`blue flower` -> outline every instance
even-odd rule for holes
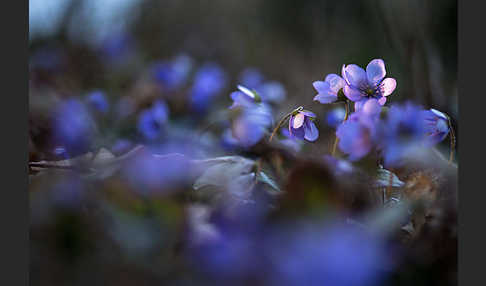
[[[294,115],[291,115],[289,122],[289,130],[290,134],[293,138],[297,138],[301,140],[316,141],[319,135],[319,132],[313,121],[316,117],[315,114],[309,111],[303,110]]]
[[[381,110],[381,107],[376,99],[370,99],[364,105],[363,109],[352,114],[348,119],[339,126],[336,132],[336,136],[339,138],[339,142],[338,146],[341,151],[349,155],[349,160],[353,161],[360,159],[369,153],[375,145],[375,140],[376,142],[379,122],[379,114]]]
[[[260,71],[258,69],[254,68],[246,68],[246,69],[242,71],[238,79],[241,84],[248,87],[252,89],[254,89],[261,85],[263,82],[264,78]]]
[[[396,88],[396,80],[393,78],[385,78],[386,73],[384,61],[381,59],[373,59],[367,66],[366,71],[360,67],[354,64],[347,65],[343,65],[342,70],[342,76],[346,83],[343,89],[344,93],[348,99],[354,102],[358,102],[364,99],[371,98],[376,98],[381,105],[385,105],[386,99]]]
[[[337,101],[338,97],[338,92],[344,87],[346,83],[344,79],[339,76],[335,74],[330,74],[326,76],[325,81],[316,81],[312,84],[317,91],[319,93],[314,97],[314,101],[318,101],[324,104],[331,103]]]
[[[190,92],[191,98],[191,107],[198,112],[205,112],[211,104],[213,100],[223,89],[227,83],[227,76],[221,67],[216,64],[212,63],[207,63],[198,70],[195,76],[193,85]]]
[[[105,113],[108,112],[109,106],[108,100],[107,100],[104,92],[100,90],[95,90],[87,95],[87,101],[90,106],[95,110],[101,113]]]
[[[165,155],[157,155],[148,150],[144,150],[126,162],[122,168],[122,172],[123,176],[135,191],[142,195],[167,194],[177,190],[180,186],[184,184],[189,177],[191,170],[191,164],[189,158],[183,154],[184,151],[173,152],[173,150],[159,150]]]
[[[432,109],[424,111],[425,119],[425,124],[426,132],[429,136],[429,138],[432,144],[436,144],[442,141],[446,138],[449,133],[449,129],[448,118],[445,114],[435,109]]]
[[[139,117],[137,126],[140,133],[148,140],[154,140],[160,136],[165,124],[167,123],[169,111],[167,105],[163,101],[159,100],[149,109],[143,110]]]
[[[274,266],[268,276],[271,280],[271,285],[319,285],[342,286],[356,286],[379,285],[386,272],[382,269],[389,259],[381,238],[373,235],[364,230],[348,225],[329,226],[325,228],[320,225],[304,225],[297,228],[286,229],[271,233],[266,244],[266,250],[270,263]]]
[[[230,96],[233,101],[233,104],[228,108],[233,109],[239,107],[250,108],[260,101],[260,100],[255,92],[241,85],[238,85],[238,91],[235,91],[230,94]]]
[[[162,86],[164,88],[168,90],[174,90],[181,87],[186,81],[188,77],[191,70],[192,64],[192,60],[188,56],[182,55],[177,57],[173,60],[168,62],[162,62],[155,64],[152,71],[154,77]]]
[[[239,146],[246,148],[250,147],[254,145],[260,141],[263,137],[272,123],[272,116],[269,108],[264,105],[260,105],[251,108],[247,108],[242,110],[242,114],[237,117],[232,123],[232,132],[233,138],[237,141]]]
[[[76,99],[68,99],[59,105],[55,112],[53,125],[54,127],[54,138],[56,145],[64,147],[67,153],[72,156],[85,152],[89,149],[96,130],[96,125],[85,105],[80,101]]]
[[[401,164],[403,159],[411,155],[424,147],[427,129],[426,122],[426,114],[422,108],[411,103],[407,103],[402,105],[393,105],[388,112],[388,117],[381,127],[382,138],[380,143],[380,147],[383,151],[384,162],[386,166],[397,166]]]
[[[274,103],[279,103],[286,99],[286,91],[283,85],[280,83],[276,81],[268,81],[270,82],[266,82],[255,88],[261,97],[263,102]]]
[[[332,109],[327,115],[326,117],[326,121],[328,125],[335,128],[343,122],[345,116],[345,112],[344,108],[339,107],[339,108]]]

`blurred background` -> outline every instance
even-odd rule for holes
[[[194,136],[198,146],[164,146],[161,153],[185,148],[197,157],[228,155],[229,149],[224,138],[227,122],[214,127],[214,122],[221,122],[221,112],[231,105],[230,93],[241,83],[249,87],[267,83],[275,101],[273,114],[274,122],[300,105],[316,113],[320,136],[316,144],[304,145],[308,155],[322,155],[333,143],[335,127],[326,116],[335,106],[320,104],[312,100],[316,93],[311,82],[322,80],[330,73],[340,74],[342,64],[354,63],[364,67],[374,58],[384,59],[388,76],[397,79],[397,86],[388,103],[411,100],[428,108],[434,108],[451,115],[457,131],[457,0],[342,0],[338,1],[316,0],[200,0],[29,0],[29,131],[30,161],[66,159],[104,148],[109,149],[111,157],[123,154],[137,144],[153,142],[160,129],[159,123],[169,118],[176,128],[169,130],[167,138],[157,138],[159,144],[169,138],[185,138],[195,130],[212,132]],[[96,282],[102,285],[153,285],[164,279],[178,285],[193,285],[195,280],[204,285],[214,285],[197,275],[186,277],[188,264],[164,248],[178,249],[185,216],[178,198],[153,202],[147,208],[145,200],[123,193],[127,186],[117,181],[86,183],[76,176],[55,174],[31,179],[32,245],[31,279],[38,285],[84,285]],[[443,285],[454,282],[454,274],[445,274],[443,267],[455,268],[455,260],[445,254],[445,259],[414,264],[395,276],[398,285],[412,285],[413,275],[421,275],[424,285]],[[85,190],[103,189],[108,200],[132,215],[92,198]],[[207,210],[196,208],[188,213],[203,221]],[[430,241],[424,242],[410,260],[422,256]],[[51,204],[63,206],[58,216],[50,217]],[[438,148],[447,153],[449,143],[446,139]],[[127,173],[148,171],[137,165]],[[177,271],[169,268],[167,261],[176,261]],[[215,265],[222,267],[224,261],[236,261],[222,257]],[[246,251],[243,247],[235,256],[237,262]],[[72,201],[84,202],[82,206],[73,208]],[[428,255],[440,257],[442,249]],[[78,216],[81,209],[90,213],[86,216]],[[147,118],[143,112],[149,109],[154,110]],[[340,285],[363,285],[349,281]],[[224,142],[216,148],[216,144],[221,136]],[[44,190],[52,195],[44,199]],[[231,273],[231,277],[247,275]],[[156,104],[159,98],[167,103]],[[108,224],[114,227],[105,233]]]

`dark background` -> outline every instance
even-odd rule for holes
[[[103,70],[92,52],[102,38],[124,31],[133,37],[136,44],[139,64],[130,67],[131,74],[136,74],[139,68],[153,60],[169,58],[183,52],[200,61],[213,60],[219,63],[235,78],[240,71],[250,66],[259,68],[267,77],[281,81],[288,90],[289,100],[287,106],[312,104],[313,91],[312,82],[324,78],[327,73],[340,73],[341,64],[355,63],[364,67],[372,58],[384,58],[388,75],[397,78],[397,89],[393,95],[393,101],[412,100],[457,116],[457,1],[450,0],[432,1],[365,1],[265,0],[232,1],[224,0],[202,1],[171,0],[167,1],[135,0],[117,1],[35,1],[30,1],[29,55],[33,55],[39,49],[45,47],[62,47],[70,60],[69,72],[76,86],[83,89],[92,88],[115,88],[106,81],[110,71]],[[57,9],[57,2],[63,2],[62,9]],[[116,87],[124,86],[119,82]]]

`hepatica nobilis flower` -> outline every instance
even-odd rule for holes
[[[88,96],[87,94],[87,101],[88,105],[98,112],[103,113],[104,113],[108,112],[109,106],[109,105],[108,101],[104,92],[100,90],[94,90],[96,91],[92,91]]]
[[[317,101],[323,104],[326,104],[336,102],[338,99],[338,93],[346,84],[345,80],[339,76],[335,74],[330,74],[326,76],[325,81],[316,81],[312,84],[318,93],[314,98],[314,101]]]
[[[377,135],[379,120],[379,115],[381,110],[381,106],[375,98],[367,101],[361,110],[354,113],[345,121],[339,126],[336,132],[336,135],[339,139],[339,144],[338,146],[341,151],[349,155],[349,160],[353,161],[360,159],[369,153],[372,149],[374,147]]]
[[[238,141],[238,145],[247,148],[253,146],[261,140],[272,123],[272,116],[270,110],[264,105],[257,105],[250,108],[244,108],[239,116],[233,121],[232,128],[232,134],[234,138]]]
[[[315,141],[319,136],[319,132],[313,121],[315,120],[316,116],[315,114],[309,111],[305,110],[301,110],[290,116],[289,125],[289,131],[291,136],[298,139],[302,140]]]
[[[188,77],[192,67],[192,59],[185,55],[181,55],[170,61],[166,61],[155,64],[152,71],[155,79],[158,83],[162,85],[165,89],[169,90],[173,90],[179,88],[183,84],[184,84]]]
[[[138,131],[143,135],[145,139],[152,140],[156,139],[160,135],[162,130],[168,119],[169,110],[167,106],[163,101],[159,100],[160,101],[155,102],[153,106],[149,109],[144,110],[140,115],[138,121]]]
[[[343,89],[345,96],[350,100],[354,102],[359,102],[365,99],[372,98],[377,99],[380,105],[384,105],[389,95],[396,89],[396,80],[393,78],[385,78],[386,73],[384,61],[381,59],[374,59],[367,65],[366,70],[354,64],[347,65],[343,65],[342,70],[342,76],[346,83]]]
[[[227,76],[225,72],[218,64],[214,63],[206,63],[200,68],[195,75],[193,84],[190,92],[191,100],[191,105],[192,109],[201,112],[205,112],[211,104],[216,96],[224,89],[226,85],[228,80]]]
[[[232,109],[239,107],[247,108],[251,107],[260,102],[261,102],[261,99],[257,93],[241,85],[238,85],[238,91],[235,91],[230,94],[231,99],[233,100],[233,104],[229,108]]]
[[[445,114],[435,109],[432,109],[424,111],[424,115],[426,132],[429,136],[429,138],[432,144],[436,144],[440,142],[446,138],[449,133],[449,129],[448,118]]]
[[[407,103],[400,105],[393,105],[388,112],[387,120],[382,123],[381,130],[382,134],[379,148],[383,151],[384,162],[385,166],[397,166],[401,164],[404,159],[412,155],[416,152],[425,147],[424,143],[427,143],[427,138],[426,115],[421,107],[411,103]]]

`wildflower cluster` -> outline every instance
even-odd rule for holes
[[[68,96],[47,84],[32,85],[32,122],[48,122],[48,127],[33,125],[30,132],[31,157],[29,166],[34,247],[37,267],[40,261],[51,263],[44,254],[44,248],[54,252],[55,268],[86,267],[92,259],[101,260],[100,264],[133,269],[164,284],[197,285],[328,285],[351,286],[388,285],[400,276],[402,264],[412,278],[416,270],[434,263],[409,255],[416,252],[415,244],[401,243],[409,239],[426,248],[442,238],[443,231],[454,232],[442,222],[455,213],[438,200],[430,201],[438,182],[446,181],[444,174],[425,175],[421,172],[403,175],[396,172],[412,157],[421,156],[448,137],[455,142],[450,116],[435,109],[425,109],[411,102],[391,104],[397,84],[394,78],[386,77],[385,64],[381,59],[372,60],[365,69],[353,64],[343,65],[341,74],[328,74],[323,81],[312,82],[315,89],[314,101],[333,105],[324,115],[309,107],[286,105],[287,91],[281,83],[267,78],[256,68],[247,68],[234,77],[215,61],[196,61],[184,53],[165,60],[154,60],[145,67],[139,57],[140,73],[115,77],[129,78],[123,88],[108,85],[75,90]],[[121,47],[129,38],[115,38],[101,52],[110,70],[129,54],[137,61],[137,51]],[[441,217],[428,219],[434,215],[420,213],[425,202],[436,205]],[[59,231],[62,247],[53,249],[52,242],[42,240],[53,231]],[[91,249],[115,249],[123,263],[105,253],[98,255]],[[420,218],[432,230],[438,226],[446,228],[424,234]],[[455,238],[451,234],[443,245],[455,248]],[[59,70],[50,66],[35,64],[32,69]],[[451,254],[440,254],[437,261]]]
[[[395,78],[385,78],[386,74],[385,65],[383,59],[374,59],[367,65],[366,70],[354,64],[342,65],[342,77],[335,74],[329,74],[324,81],[317,81],[313,84],[318,93],[313,99],[324,104],[336,102],[341,92],[346,98],[341,98],[345,103],[347,108],[348,101],[354,102],[354,113],[346,111],[344,122],[337,124],[333,118],[328,119],[331,125],[337,126],[336,135],[336,140],[339,140],[338,146],[341,151],[349,156],[350,161],[358,160],[371,153],[379,154],[387,166],[393,166],[400,165],[405,158],[414,152],[438,143],[446,138],[449,133],[448,117],[443,113],[434,109],[426,110],[410,102],[383,107],[395,89],[397,84]],[[334,111],[328,116],[335,116]]]

